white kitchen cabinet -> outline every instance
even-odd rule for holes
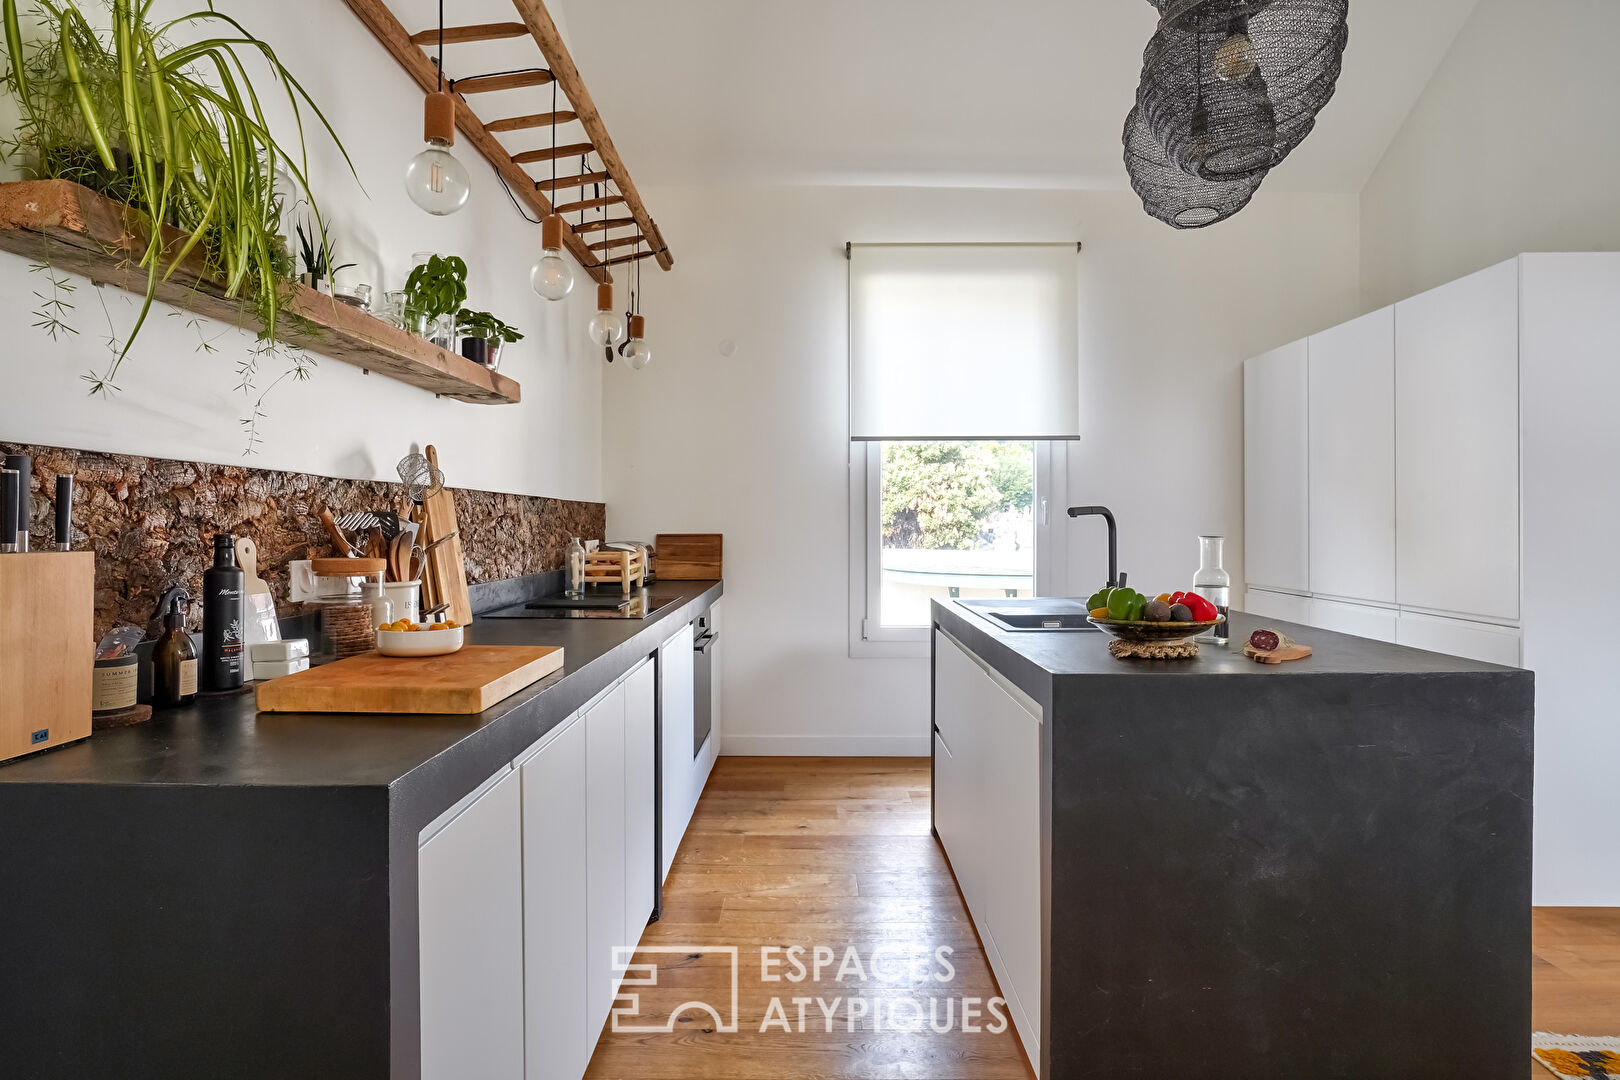
[[[1484,662],[1516,667],[1521,663],[1521,634],[1518,629],[1473,621],[1402,611],[1396,622],[1396,642],[1400,645]]]
[[[1305,625],[1311,625],[1310,598],[1294,594],[1274,592],[1250,587],[1246,592],[1243,606],[1240,610],[1264,619],[1273,619]]]
[[[624,683],[625,904],[623,945],[638,944],[653,911],[659,871],[656,859],[656,684],[654,666],[649,659],[635,668]]]
[[[1395,434],[1395,309],[1391,306],[1309,338],[1309,591],[1313,594],[1392,605],[1396,601]]]
[[[1039,1062],[1039,1018],[1044,962],[1041,934],[1040,797],[1041,716],[1039,707],[948,635],[936,629],[934,672],[935,755],[934,772],[935,827],[1031,1062]]]
[[[625,945],[625,855],[626,833],[625,806],[625,690],[621,683],[588,709],[584,717],[586,732],[586,872],[588,969],[587,1004],[592,1043],[609,1013],[622,975],[615,961],[615,948]]]
[[[1308,424],[1309,410],[1307,342],[1299,341],[1247,361],[1244,371],[1245,481],[1246,502],[1245,529],[1246,580],[1249,586],[1302,594],[1310,589],[1309,555]]]
[[[419,903],[421,1076],[426,1080],[456,1080],[471,1076],[496,1080],[522,1080],[525,1067],[523,857],[519,774],[507,766],[425,831],[418,853]]]
[[[1313,597],[1309,601],[1309,624],[1317,628],[1390,643],[1397,642],[1396,624],[1397,612],[1393,608],[1359,604]]]
[[[694,631],[688,624],[664,643],[659,649],[661,741],[662,749],[662,877],[666,879],[701,792],[701,783],[696,780],[693,750],[694,726]]]
[[[526,1080],[580,1080],[594,1050],[595,1034],[587,1007],[590,956],[587,946],[587,755],[585,722],[578,715],[566,721],[518,759],[522,790],[523,912]]]
[[[1520,614],[1519,365],[1518,261],[1514,259],[1396,304],[1397,600],[1404,607],[1498,620],[1517,620]]]

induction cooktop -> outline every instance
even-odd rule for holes
[[[665,606],[675,602],[675,598],[653,598],[644,589],[627,594],[616,592],[588,593],[582,596],[571,596],[556,594],[531,601],[523,607],[516,607],[490,613],[486,618],[543,619],[643,619]]]

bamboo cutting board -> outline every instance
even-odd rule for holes
[[[521,647],[468,645],[456,653],[434,657],[386,657],[374,651],[262,683],[257,690],[257,707],[264,712],[319,712],[437,714],[477,714],[561,668],[565,656],[562,646]]]

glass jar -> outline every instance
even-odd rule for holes
[[[303,610],[311,625],[311,664],[321,664],[368,652],[375,648],[377,626],[387,620],[386,600],[382,596],[381,581],[386,564],[380,559],[329,558],[313,560],[311,566],[315,595],[304,603]],[[377,609],[379,599],[384,607],[380,617]]]
[[[1223,566],[1224,536],[1201,535],[1199,539],[1200,551],[1200,567],[1193,580],[1193,590],[1211,602],[1222,616],[1227,616],[1229,607],[1230,576]],[[1223,621],[1197,640],[1225,645],[1229,640],[1230,630],[1228,621]]]
[[[570,539],[565,551],[566,579],[566,594],[571,597],[584,596],[586,559],[586,550],[580,538],[575,537]]]

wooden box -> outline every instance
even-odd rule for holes
[[[92,733],[92,693],[94,654],[94,555],[89,552],[47,552],[0,554],[0,762],[83,738]]]
[[[722,534],[658,534],[655,541],[655,574],[659,580],[699,580],[720,579],[722,575]]]

